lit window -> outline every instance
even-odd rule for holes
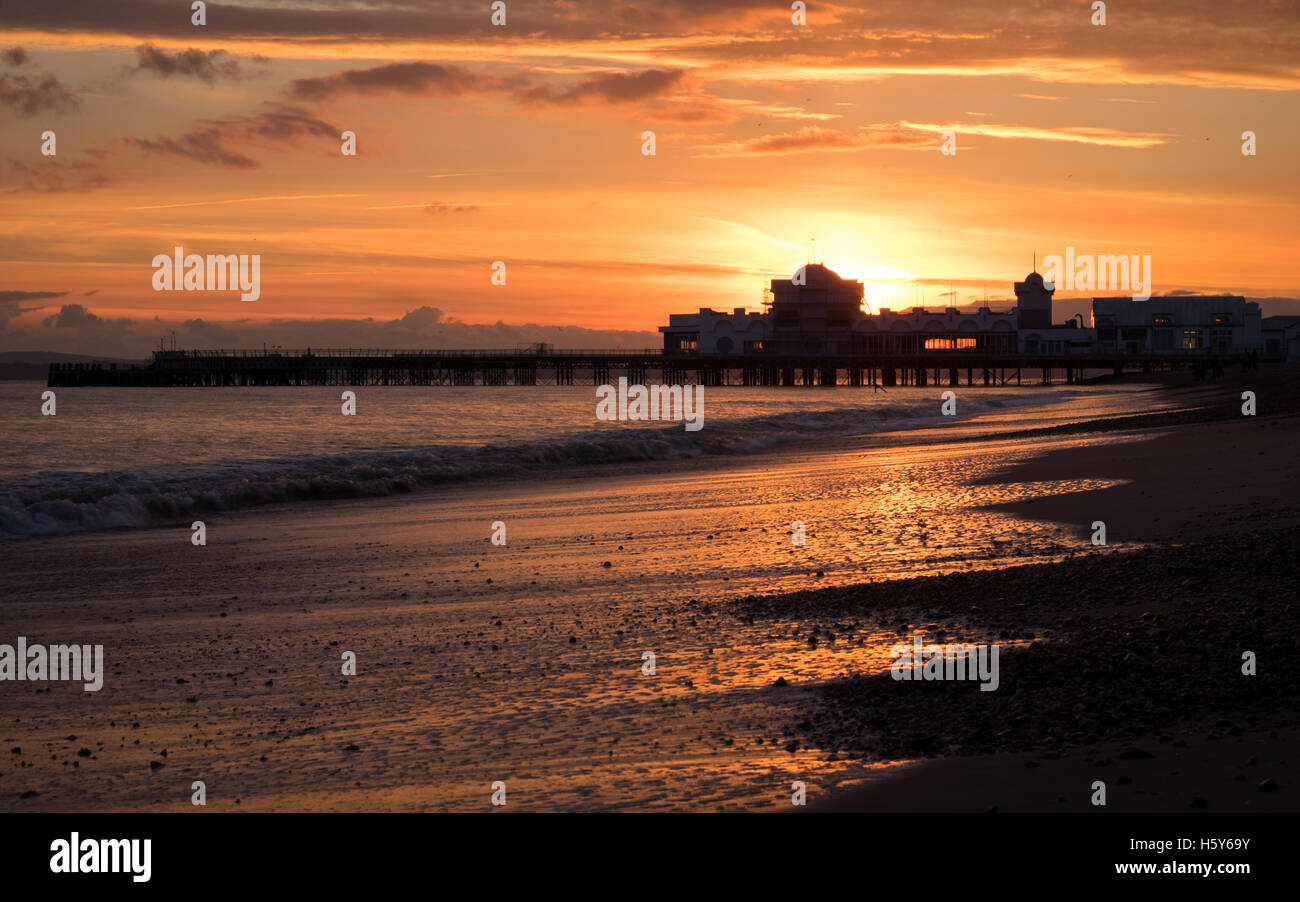
[[[924,342],[924,349],[928,351],[935,350],[950,350],[973,349],[977,346],[977,340],[973,337],[956,338],[945,337],[941,338],[927,338]]]

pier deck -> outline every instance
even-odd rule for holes
[[[203,386],[489,386],[602,385],[626,376],[631,384],[701,384],[709,386],[814,386],[1039,385],[1082,380],[1085,371],[1154,371],[1187,367],[1216,360],[1225,365],[1247,362],[1245,355],[1208,356],[1204,351],[1157,356],[1007,354],[965,351],[943,351],[904,355],[779,356],[766,354],[720,356],[666,355],[661,350],[410,350],[332,349],[293,351],[271,350],[157,350],[149,365],[125,367],[96,363],[50,364],[48,386],[192,387]]]

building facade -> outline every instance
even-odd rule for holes
[[[1300,363],[1300,316],[1273,316],[1261,318],[1261,326],[1265,354],[1270,357],[1281,357],[1290,363]]]
[[[1240,296],[1154,296],[1142,302],[1128,297],[1094,298],[1092,304],[1092,324],[1097,332],[1097,354],[1171,355],[1183,352],[1189,355],[1228,354],[1264,350],[1259,305]]]
[[[789,357],[808,356],[881,356],[963,351],[1013,355],[1054,357],[1083,355],[1158,356],[1225,354],[1266,351],[1259,306],[1239,296],[1171,297],[1154,296],[1145,301],[1126,297],[1093,298],[1090,325],[1082,322],[1053,323],[1053,290],[1036,271],[1014,285],[1015,303],[998,309],[986,304],[973,310],[911,308],[902,312],[884,308],[873,314],[863,310],[864,284],[843,278],[822,264],[808,264],[788,279],[772,280],[770,309],[760,314],[736,307],[730,314],[702,307],[697,313],[671,315],[668,326],[661,326],[665,353],[673,355],[742,356],[761,354]],[[1284,355],[1300,337],[1294,324],[1277,323],[1269,337]]]

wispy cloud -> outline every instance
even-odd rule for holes
[[[359,193],[335,193],[332,194],[274,195],[217,200],[167,204],[137,206],[125,208],[131,210],[148,210],[249,203],[262,202],[362,197],[367,195]]]
[[[72,162],[55,158],[43,158],[39,164],[34,165],[10,158],[11,176],[5,180],[16,184],[4,193],[26,192],[51,193],[82,192],[106,186],[114,180],[110,167],[112,156],[111,152],[99,150],[87,150],[88,160]]]
[[[904,128],[934,133],[953,131],[959,135],[979,135],[1001,139],[1016,139],[1076,143],[1125,148],[1143,148],[1164,144],[1169,136],[1155,133],[1127,132],[1108,128],[1077,126],[1046,128],[1022,125],[972,123],[938,124],[903,122],[899,123]]]
[[[168,137],[152,139],[124,138],[124,143],[148,154],[172,156],[201,163],[228,168],[251,169],[260,168],[260,163],[243,152],[252,144],[297,144],[302,138],[311,137],[338,139],[339,129],[297,108],[276,106],[270,110],[255,115],[221,120],[204,120],[201,126],[174,138]]]
[[[838,152],[880,149],[908,149],[937,148],[937,142],[927,134],[895,125],[866,126],[854,132],[829,129],[814,125],[802,128],[795,132],[767,135],[749,139],[702,147],[695,156],[709,158],[783,155],[818,152]]]
[[[484,207],[493,207],[510,206],[505,202],[448,202],[437,201],[421,203],[368,206],[366,210],[422,209],[432,213],[455,213],[474,212]]]

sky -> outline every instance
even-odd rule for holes
[[[1048,253],[1151,255],[1152,292],[1230,293],[1265,299],[1264,313],[1298,312],[1300,5],[1288,2],[1109,2],[1101,25],[1090,1],[809,3],[805,5],[757,0],[506,0],[504,25],[493,25],[490,2],[250,0],[207,4],[202,26],[185,0],[47,0],[0,5],[0,347],[140,357],[174,331],[180,347],[261,346],[507,347],[542,339],[573,347],[652,347],[670,312],[761,306],[763,287],[814,257],[846,277],[864,279],[871,308],[964,305],[1002,299]],[[181,246],[186,253],[260,256],[260,296],[247,302],[234,291],[155,291],[153,258]],[[344,154],[343,132],[355,134],[356,155]],[[1254,133],[1254,154],[1242,154],[1245,131]],[[495,262],[504,263],[504,284],[492,283]]]

